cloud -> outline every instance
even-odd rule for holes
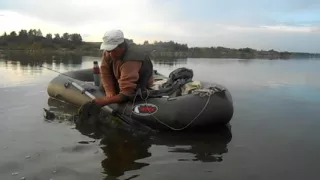
[[[25,16],[21,14],[15,12],[9,11],[2,11],[0,12],[4,15],[0,18],[0,31],[4,31],[9,32],[14,31],[18,31],[22,29],[41,29],[48,33],[50,32],[54,33],[55,32],[65,32],[69,30],[71,30],[67,28],[53,23],[45,21],[38,17],[35,17]]]
[[[257,0],[235,1],[227,0],[223,1],[207,0],[198,1],[184,0],[171,1],[167,0],[137,0],[133,1],[121,0],[116,1],[102,0],[71,0],[67,1],[61,0],[52,1],[46,0],[41,1],[35,0],[3,0],[0,4],[0,14],[5,15],[0,17],[0,30],[15,30],[35,28],[40,29],[45,33],[80,33],[86,41],[101,41],[102,34],[108,29],[117,28],[122,29],[127,37],[132,39],[136,42],[141,43],[145,40],[152,42],[156,40],[166,41],[171,40],[186,43],[190,46],[225,46],[233,48],[249,47],[259,49],[272,49],[294,51],[320,52],[319,34],[320,20],[320,1],[312,0],[284,0],[280,1],[272,0],[267,1]]]
[[[104,0],[93,0],[89,1],[85,0],[68,0],[70,1],[60,0],[51,1],[45,0],[44,1],[32,0],[25,1],[19,0],[13,0],[9,2],[13,5],[12,9],[21,14],[32,17],[40,17],[45,20],[66,26],[77,26],[86,23],[98,22],[116,24],[128,24],[133,25],[141,20],[146,21],[154,20],[157,21],[163,21],[169,18],[168,14],[172,15],[170,3],[162,3],[159,7],[154,1],[142,0],[129,1],[123,0],[112,1]],[[159,13],[159,11],[167,12],[165,13]]]
[[[123,29],[128,36],[133,36],[147,34],[167,34],[169,33],[174,35],[177,25],[169,27],[165,24],[169,21],[177,21],[175,8],[170,1],[158,3],[155,1],[140,0],[130,1],[123,0],[115,1],[100,0],[90,1],[82,0],[74,1],[76,0],[66,1],[62,0],[50,1],[41,1],[33,0],[25,1],[13,0],[9,2],[14,5],[7,9],[11,10],[8,14],[7,21],[15,21],[19,19],[26,19],[27,22],[32,21],[32,23],[28,23],[34,25],[38,23],[37,27],[43,27],[40,29],[48,29],[45,24],[50,24],[49,27],[56,26],[52,31],[60,31],[62,26],[66,31],[74,30],[87,35],[88,40],[100,40],[102,35],[107,29],[114,28],[118,28]],[[26,27],[28,26],[22,23],[21,27]]]

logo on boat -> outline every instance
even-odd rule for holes
[[[133,110],[134,113],[138,115],[145,116],[153,114],[157,112],[158,108],[156,105],[152,104],[139,104],[135,106]]]

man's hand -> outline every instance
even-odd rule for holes
[[[99,118],[101,107],[103,107],[103,106],[115,103],[120,103],[122,100],[120,95],[116,95],[111,97],[107,97],[97,98],[92,100],[84,104],[79,108],[78,113],[78,118],[75,123],[78,125],[85,124],[94,124],[95,120]]]
[[[107,105],[108,103],[108,101],[109,97],[107,96],[108,97],[98,98],[93,100],[94,103],[95,101],[95,104],[101,107]]]
[[[97,98],[92,101],[96,103],[95,104],[101,107],[107,105],[115,103],[120,103],[122,101],[121,96],[117,95],[113,95],[112,97],[108,97],[108,96],[101,98]]]
[[[116,93],[107,93],[106,97],[108,98],[118,95]]]

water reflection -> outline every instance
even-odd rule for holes
[[[42,68],[40,68],[40,65],[62,72],[71,70],[76,69],[80,69],[86,67],[92,67],[92,62],[95,61],[101,61],[101,57],[89,57],[80,55],[73,53],[53,53],[48,52],[42,53],[36,53],[28,52],[30,53],[16,51],[18,52],[7,52],[3,53],[0,62],[4,63],[3,67],[8,70],[12,71],[16,71],[29,72],[36,71],[37,73],[41,73],[45,70]],[[159,58],[152,60],[155,66],[156,67],[161,66],[161,68],[167,69],[176,66],[185,66],[188,62],[187,58]]]
[[[172,58],[160,58],[152,60],[154,65],[168,66],[172,66],[181,65],[187,64],[187,58],[180,59]]]
[[[32,53],[14,52],[6,52],[0,60],[0,74],[3,78],[2,85],[6,86],[10,85],[34,83],[34,80],[39,80],[37,77],[44,79],[45,77],[39,75],[47,74],[48,70],[40,67],[43,66],[48,67],[61,72],[68,71],[72,69],[77,69],[81,68],[82,64],[82,56],[74,54],[62,54],[58,55],[53,53],[38,53],[30,54]],[[53,74],[50,71],[49,74]]]
[[[243,64],[247,64],[251,63],[255,61],[254,59],[239,59],[238,62]]]
[[[109,129],[108,131],[104,132],[104,136],[102,137],[100,142],[101,148],[106,156],[106,158],[100,162],[104,170],[104,173],[108,176],[117,177],[122,176],[127,171],[133,170],[137,170],[149,165],[148,163],[140,162],[134,162],[137,160],[146,158],[151,156],[151,154],[148,150],[151,146],[150,142],[131,135],[123,132],[122,133],[118,131]]]
[[[45,53],[36,53],[16,52],[5,52],[3,55],[2,59],[10,61],[18,61],[23,66],[31,65],[32,66],[45,63],[47,64],[51,64],[55,63],[58,64],[63,63],[61,64],[67,65],[72,64],[77,65],[82,63],[82,57],[83,56],[72,53],[68,53],[60,54],[47,52]]]
[[[222,162],[224,154],[228,153],[227,145],[228,145],[232,138],[231,128],[230,125],[224,126],[218,127],[210,132],[189,134],[180,132],[176,133],[174,132],[160,133],[153,137],[145,136],[141,135],[135,136],[126,132],[105,127],[101,127],[93,131],[93,129],[89,127],[75,127],[82,134],[100,141],[100,147],[105,155],[105,159],[101,159],[101,164],[107,177],[105,178],[107,179],[112,177],[115,178],[122,176],[127,171],[142,169],[147,166],[152,165],[148,162],[137,162],[137,160],[147,159],[147,158],[152,156],[152,150],[150,153],[150,147],[156,145],[167,146],[168,151],[162,153],[189,153],[193,157],[187,156],[184,158],[177,159],[177,161],[190,161],[213,162]],[[51,111],[72,114],[77,110],[77,107],[49,98],[48,103]],[[133,175],[133,178],[139,175]]]
[[[179,159],[179,161],[190,161],[213,162],[223,162],[223,154],[228,153],[227,144],[232,140],[231,125],[221,126],[211,130],[211,132],[207,132],[201,133],[200,132],[194,133],[189,133],[187,134],[179,132],[180,133],[170,133],[162,134],[153,141],[154,144],[161,145],[165,145],[171,148],[169,152],[182,153],[189,153],[194,155],[194,158],[188,159]]]
[[[56,70],[62,71],[67,70],[71,68],[80,68],[82,63],[82,60],[83,56],[71,53],[60,54],[54,53],[35,53],[15,52],[6,52],[1,60],[5,62],[5,66],[7,70],[9,68],[7,64],[11,64],[10,69],[11,70],[17,70],[17,68],[22,67],[24,68],[27,67],[31,70],[33,66],[34,67],[38,70],[38,68],[41,72],[43,69],[39,68],[41,66],[39,65],[44,66],[55,69]],[[19,67],[15,66],[18,63]]]

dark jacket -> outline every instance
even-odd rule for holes
[[[127,50],[125,51],[124,55],[121,59],[117,60],[112,60],[109,55],[104,55],[101,64],[101,72],[102,84],[106,93],[116,94],[120,94],[126,96],[132,96],[136,91],[139,88],[145,89],[150,87],[153,82],[153,66],[147,52],[146,54],[142,49],[135,46],[128,46]]]

